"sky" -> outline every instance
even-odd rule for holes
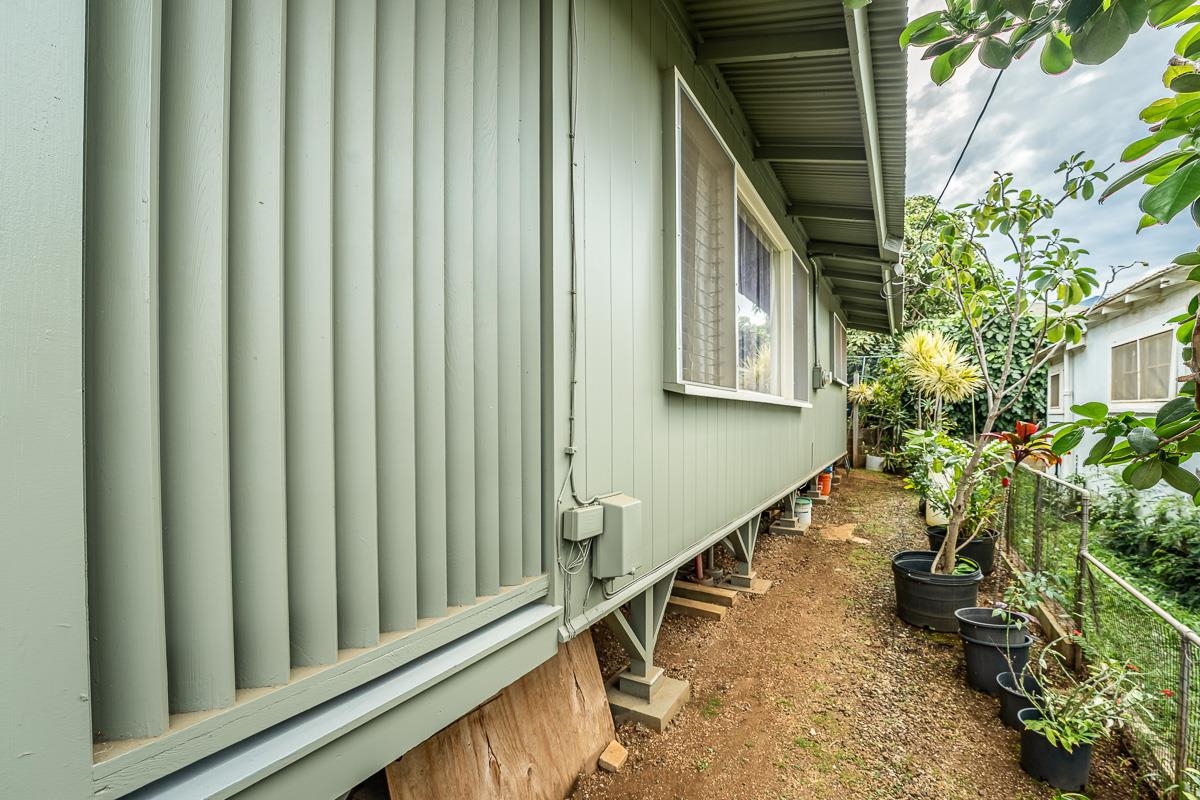
[[[1168,94],[1160,79],[1180,31],[1143,29],[1113,58],[1101,66],[1073,65],[1065,75],[1047,76],[1039,69],[1039,44],[1007,70],[942,203],[947,207],[974,200],[985,190],[994,171],[1014,173],[1016,186],[1028,186],[1050,197],[1061,191],[1061,179],[1053,170],[1069,155],[1084,149],[1099,167],[1118,162],[1108,175],[1113,179],[1125,171],[1118,159],[1125,146],[1148,133],[1138,114],[1143,107]],[[938,88],[929,78],[929,62],[920,61],[920,47],[909,50],[907,194],[939,194],[997,73],[971,59],[948,83]],[[1146,260],[1154,270],[1200,243],[1200,233],[1185,212],[1170,224],[1135,233],[1140,216],[1141,183],[1121,190],[1103,204],[1068,200],[1055,216],[1056,225],[1091,252],[1091,263],[1103,284],[1110,265]],[[941,7],[942,0],[911,0],[910,19]],[[1146,275],[1147,269],[1139,267],[1124,272],[1114,288]]]

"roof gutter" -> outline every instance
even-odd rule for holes
[[[884,263],[880,265],[885,295],[889,290],[893,266],[898,259],[903,245],[889,234],[882,173],[878,118],[867,6],[845,11],[852,70],[855,80],[866,147],[868,175],[877,236],[877,244]],[[896,309],[890,298],[885,297],[890,328],[897,331],[898,323]]]

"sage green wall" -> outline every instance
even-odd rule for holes
[[[91,795],[90,702],[87,661],[83,453],[82,202],[84,5],[74,0],[21,0],[5,5],[0,38],[0,200],[0,436],[0,553],[0,796],[6,798],[83,798]]]
[[[845,451],[845,394],[838,385],[815,391],[811,409],[677,395],[663,390],[663,142],[664,72],[676,66],[796,245],[800,234],[781,213],[781,194],[769,169],[751,160],[746,128],[730,95],[695,65],[688,41],[658,2],[605,0],[577,3],[578,81],[575,192],[579,286],[579,368],[576,484],[582,497],[622,491],[643,501],[644,574],[783,493]],[[819,359],[828,367],[830,295],[822,290],[817,311]],[[600,602],[601,590],[584,580],[574,581],[567,616]],[[561,371],[549,379],[564,385],[569,377]],[[556,510],[570,507],[569,494]]]

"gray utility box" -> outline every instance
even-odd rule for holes
[[[632,574],[642,566],[642,502],[625,494],[618,494],[597,500],[603,510],[603,531],[593,542],[592,574],[597,578],[611,578]]]

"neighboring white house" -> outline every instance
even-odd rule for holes
[[[1154,415],[1164,402],[1178,395],[1177,377],[1185,373],[1181,345],[1175,338],[1173,325],[1165,321],[1186,309],[1191,296],[1186,278],[1189,267],[1171,266],[1156,270],[1113,295],[1097,301],[1087,312],[1087,331],[1081,343],[1061,348],[1048,363],[1047,396],[1047,422],[1053,424],[1079,418],[1070,411],[1072,405],[1099,401],[1114,411],[1131,411],[1141,415]],[[1058,469],[1064,476],[1079,472],[1096,437],[1088,436],[1073,453],[1068,454]]]

